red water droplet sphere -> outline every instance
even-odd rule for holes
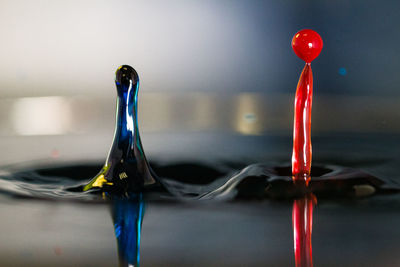
[[[295,34],[292,40],[292,47],[297,56],[303,60],[307,63],[311,63],[320,53],[323,47],[323,43],[322,39],[318,33],[310,29],[303,29]]]

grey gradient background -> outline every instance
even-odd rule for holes
[[[398,12],[400,5],[397,1],[310,1],[225,1],[196,1],[190,0],[150,1],[0,1],[0,96],[77,95],[114,95],[114,91],[107,89],[113,86],[113,72],[118,65],[129,64],[137,69],[142,79],[142,88],[148,91],[164,91],[177,90],[238,92],[293,93],[303,63],[291,51],[290,42],[295,32],[302,28],[312,28],[320,33],[324,41],[324,48],[319,58],[312,65],[314,70],[316,94],[370,95],[398,95],[399,74],[399,29],[400,19]],[[346,75],[339,74],[339,68],[346,68]]]

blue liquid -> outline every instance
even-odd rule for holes
[[[124,65],[117,69],[115,81],[118,96],[117,101],[115,132],[112,145],[105,164],[102,169],[91,182],[84,187],[84,191],[94,188],[107,188],[106,191],[112,191],[117,194],[123,194],[127,192],[140,192],[147,186],[156,184],[156,179],[146,159],[142,144],[140,138],[137,114],[138,106],[139,77],[136,71],[130,66]]]
[[[120,262],[120,266],[139,266],[140,258],[140,243],[141,229],[144,213],[144,204],[141,193],[136,195],[130,195],[129,198],[113,198],[112,203],[112,215],[114,223],[115,235],[117,239],[118,247],[118,251]]]

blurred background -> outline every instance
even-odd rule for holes
[[[145,139],[153,133],[163,133],[187,135],[201,132],[258,136],[263,135],[277,135],[288,136],[292,135],[293,100],[298,78],[304,64],[291,50],[291,38],[299,29],[310,28],[319,32],[325,42],[322,54],[312,63],[314,78],[313,135],[344,133],[383,133],[396,134],[400,132],[399,89],[400,76],[397,72],[400,67],[399,48],[400,3],[396,1],[290,1],[187,0],[155,1],[0,1],[0,135],[3,139],[2,149],[11,152],[16,145],[38,152],[47,143],[49,147],[42,156],[60,156],[60,147],[71,148],[65,136],[83,139],[83,151],[98,148],[98,153],[106,153],[113,135],[115,99],[114,72],[119,65],[131,64],[140,74],[139,121],[143,142],[158,145]],[[24,137],[37,137],[38,143]],[[14,157],[18,160],[30,153]],[[10,153],[4,161],[11,160]]]
[[[17,164],[17,170],[24,163],[31,166],[71,163],[103,162],[112,142],[115,119],[115,96],[114,73],[118,66],[127,63],[136,69],[141,79],[139,97],[139,123],[144,150],[151,164],[180,169],[171,163],[181,160],[197,163],[204,159],[231,164],[236,170],[254,162],[289,164],[292,147],[293,102],[297,83],[304,64],[292,51],[291,39],[299,29],[310,28],[319,32],[324,42],[322,53],[312,64],[314,80],[313,126],[313,164],[332,164],[360,169],[387,181],[399,180],[400,86],[400,1],[344,0],[153,0],[133,1],[73,0],[65,1],[43,0],[0,0],[0,166]],[[142,237],[143,266],[221,266],[220,261],[235,266],[293,266],[292,202],[261,201],[195,206],[187,203],[177,206],[151,204],[146,212]],[[2,215],[0,251],[1,266],[115,266],[118,255],[109,207],[72,203],[65,201],[38,201],[4,197],[4,190],[25,185],[11,182],[8,189],[1,178],[0,211]],[[318,202],[313,232],[315,266],[356,266],[367,261],[371,266],[399,266],[400,217],[398,195],[351,201]]]

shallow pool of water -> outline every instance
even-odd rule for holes
[[[293,266],[295,261],[292,223],[293,199],[275,199],[263,198],[222,201],[183,201],[172,198],[160,199],[145,197],[140,244],[140,266]],[[24,195],[12,193],[7,188],[1,195],[0,210],[2,214],[0,242],[0,258],[3,266],[117,266],[119,261],[118,245],[115,233],[114,202],[105,201],[99,196],[77,198],[47,197],[40,194]],[[317,199],[313,212],[312,237],[312,257],[315,266],[396,266],[400,264],[398,243],[400,239],[400,213],[400,194],[378,194],[368,197],[342,197]],[[198,184],[206,185],[216,177],[223,176],[233,170],[239,170],[250,163],[261,163],[273,166],[289,164],[291,145],[290,137],[278,136],[243,136],[228,134],[203,134],[175,135],[145,135],[142,140],[149,160],[160,174],[183,180],[193,179]],[[337,135],[333,136],[317,136],[313,138],[315,165],[330,164],[360,169],[396,186],[400,180],[396,170],[399,164],[397,135]],[[25,148],[25,152],[17,149],[10,152],[8,159],[12,163],[2,168],[4,177],[11,172],[71,165],[88,164],[93,167],[83,170],[78,168],[72,173],[77,180],[70,179],[71,184],[78,180],[89,180],[100,166],[106,154],[101,148],[84,149],[90,137],[51,137],[29,156],[25,153],[34,147],[40,137],[22,138],[10,138],[3,146],[17,145]],[[60,156],[40,157],[44,151],[52,151],[56,145]],[[46,177],[52,177],[50,172],[41,172]],[[100,136],[93,139],[99,141],[107,139]],[[65,172],[65,177],[70,177],[71,173]]]

